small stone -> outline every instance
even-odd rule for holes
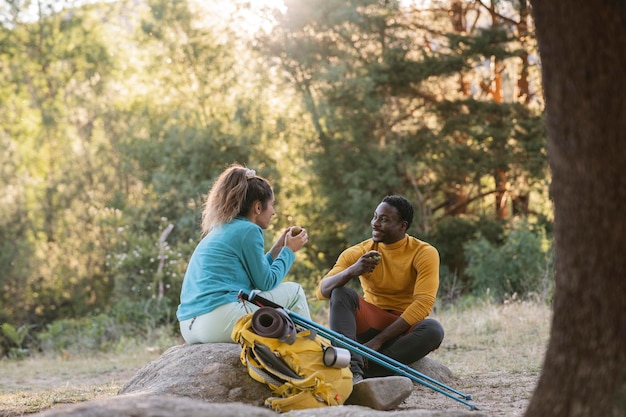
[[[413,383],[409,378],[400,376],[387,376],[389,377],[368,378],[354,385],[352,393],[345,403],[347,404],[363,406],[378,410],[386,411],[394,409],[406,399],[411,393],[413,389]]]

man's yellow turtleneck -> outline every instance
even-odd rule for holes
[[[401,317],[411,326],[427,317],[432,310],[439,285],[439,255],[437,250],[429,244],[406,234],[404,239],[394,243],[386,245],[369,239],[351,247],[342,252],[333,268],[326,274],[324,278],[335,275],[356,263],[362,255],[371,250],[378,250],[382,256],[380,263],[372,272],[359,277],[366,301],[377,306],[382,309],[402,312]],[[318,299],[327,299],[320,293],[321,284],[317,286],[316,295]]]

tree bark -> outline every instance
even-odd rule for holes
[[[544,91],[546,101],[549,161],[553,174],[552,193],[555,209],[556,275],[553,320],[549,344],[540,380],[525,415],[529,417],[593,416],[616,417],[626,415],[626,217],[624,210],[626,200],[626,34],[626,3],[622,0],[533,0],[532,4],[542,64]]]

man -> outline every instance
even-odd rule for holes
[[[444,330],[436,320],[427,318],[433,307],[439,283],[439,253],[432,245],[405,234],[413,219],[413,208],[410,202],[401,196],[386,196],[377,207],[371,220],[372,238],[346,249],[339,257],[335,265],[320,282],[316,291],[317,299],[330,299],[330,325],[331,329],[405,364],[413,363],[439,347],[444,337]],[[362,356],[352,352],[350,365],[355,385],[365,378],[390,376],[393,372],[375,363],[364,364]],[[346,284],[358,276],[364,296],[364,298]]]

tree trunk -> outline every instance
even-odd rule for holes
[[[509,218],[508,202],[507,179],[507,172],[505,167],[500,167],[495,169],[494,176],[496,189],[495,196],[495,207],[496,219],[502,220]]]
[[[521,68],[517,82],[518,88],[518,97],[525,106],[529,104],[533,96],[530,90],[529,73],[529,56],[527,44],[529,40],[529,30],[528,25],[529,9],[527,0],[520,0],[520,13],[519,11],[520,18],[519,23],[517,26],[519,38],[522,46],[520,54]]]
[[[507,201],[508,197],[507,188],[508,176],[507,167],[505,165],[496,167],[494,173],[494,178],[496,191],[495,196],[495,218],[500,220],[507,219],[509,215]],[[501,59],[496,56],[491,56],[492,66],[492,82],[490,86],[490,93],[494,102],[501,104],[503,103],[502,72],[504,67]],[[494,28],[499,25],[499,18],[496,9],[496,3],[491,1],[488,7],[491,18],[491,24]],[[504,152],[505,144],[498,141],[499,145],[499,149],[494,152],[495,156]],[[496,161],[503,161],[503,157],[496,156]]]
[[[626,200],[626,41],[626,3],[622,0],[533,0],[532,4],[542,62],[544,90],[546,99],[549,161],[553,174],[552,193],[555,207],[556,287],[554,298],[554,314],[548,350],[539,382],[525,417],[626,416],[626,215],[624,211]]]

